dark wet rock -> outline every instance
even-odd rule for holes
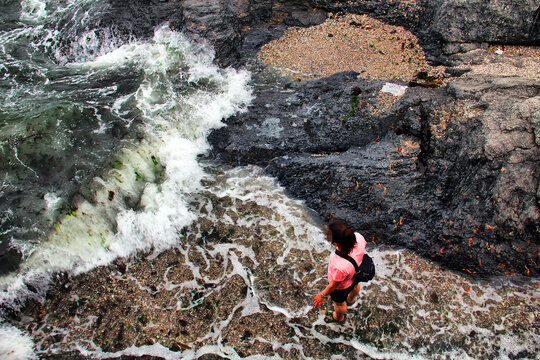
[[[6,238],[0,240],[0,274],[4,274],[13,271],[17,269],[22,259],[22,255],[15,249],[9,248],[9,244],[8,237],[4,237]]]
[[[480,43],[484,42],[497,43],[538,43],[540,36],[540,25],[537,13],[540,5],[536,2],[508,0],[498,3],[487,3],[481,0],[463,2],[454,0],[444,2],[437,10],[430,27],[433,34],[447,43]]]
[[[445,61],[448,55],[485,47],[490,43],[517,44],[540,44],[540,6],[531,1],[508,0],[495,4],[479,0],[465,2],[454,0],[426,0],[407,3],[389,0],[379,1],[374,0],[350,3],[319,0],[270,1],[250,0],[215,1],[211,0],[158,0],[146,1],[139,0],[126,3],[111,2],[107,10],[91,15],[96,19],[91,26],[100,29],[109,29],[118,37],[150,38],[156,26],[167,22],[173,29],[179,29],[195,40],[205,39],[215,47],[216,60],[221,66],[237,65],[249,60],[245,53],[252,54],[254,49],[275,38],[288,26],[312,26],[325,21],[327,11],[366,14],[391,24],[403,26],[418,35],[431,60]],[[66,44],[81,34],[69,33]]]
[[[395,104],[382,104],[378,96],[383,82],[356,80],[356,74],[350,73],[302,84],[275,78],[259,78],[254,81],[257,97],[247,113],[228,119],[228,127],[210,135],[217,157],[234,164],[257,164],[265,166],[293,195],[306,200],[308,205],[326,217],[337,216],[344,217],[355,226],[368,231],[376,240],[405,246],[459,270],[484,274],[515,272],[532,275],[538,274],[537,252],[538,248],[538,145],[531,144],[530,137],[538,132],[536,122],[538,87],[534,82],[521,79],[468,79],[451,84],[444,90],[410,89],[408,95]],[[310,5],[318,9],[369,14],[392,24],[405,26],[419,36],[430,59],[456,65],[469,61],[452,54],[486,48],[488,43],[535,44],[539,41],[537,5],[509,0],[500,6],[483,2],[427,1],[408,3],[389,1],[365,1],[352,4],[311,0]],[[252,9],[256,15],[241,15],[243,42],[241,53],[254,54],[258,47],[278,36],[287,25],[305,26],[322,20],[299,21],[311,7],[301,1],[268,4],[235,1],[237,14],[246,14]],[[447,74],[458,78],[470,70],[450,67]],[[521,139],[526,139],[524,149],[520,146]],[[517,119],[506,124],[508,117]]]
[[[240,48],[241,40],[238,18],[227,1],[187,0],[182,3],[182,7],[183,23],[181,29],[186,34],[192,39],[200,42],[203,38],[211,43],[215,49],[217,62],[223,66],[227,66],[237,61],[239,55],[238,50]]]
[[[217,61],[223,65],[235,65],[249,61],[247,54],[253,54],[254,50],[275,38],[288,26],[311,26],[322,23],[326,18],[326,12],[345,12],[368,15],[393,25],[403,26],[418,36],[430,60],[447,63],[452,54],[478,49],[485,49],[488,44],[540,44],[540,5],[533,1],[507,0],[495,4],[481,0],[475,0],[466,2],[455,0],[422,0],[411,2],[405,2],[389,0],[372,0],[357,2],[340,2],[321,0],[276,0],[272,1],[252,0],[216,1],[204,0],[190,0],[182,2],[182,10],[177,9],[175,18],[178,23],[175,27],[184,29],[187,33],[206,38],[216,47]]]
[[[135,1],[124,2],[110,1],[110,9],[101,14],[95,23],[96,27],[112,28],[120,33],[143,39],[151,38],[155,32],[155,27],[164,23],[169,22],[173,24],[180,24],[182,21],[182,13],[178,11],[181,7],[183,1],[179,0],[133,0]]]
[[[354,227],[368,233],[375,241],[405,246],[456,269],[483,275],[508,272],[537,275],[539,270],[535,255],[538,250],[538,178],[540,154],[538,144],[538,97],[540,88],[537,82],[517,77],[471,76],[459,79],[440,89],[412,88],[401,99],[389,100],[381,97],[383,82],[358,79],[355,73],[342,73],[323,79],[300,83],[283,81],[264,86],[255,81],[256,98],[248,112],[228,119],[228,127],[215,131],[210,137],[218,157],[234,164],[256,163],[263,166],[283,184],[291,194],[305,200],[307,205],[326,218],[337,217],[345,218]]]
[[[270,41],[279,37],[288,26],[311,26],[322,23],[326,18],[326,11],[314,8],[307,0],[281,1],[241,0],[228,1],[202,0],[187,0],[182,3],[182,18],[177,27],[193,39],[197,40],[204,39],[212,44],[215,49],[217,63],[223,66],[238,65],[248,62],[260,47]]]
[[[266,166],[293,195],[305,199],[309,205],[326,217],[341,216],[383,241],[406,246],[457,269],[486,274],[514,271],[525,274],[537,274],[539,268],[535,257],[538,247],[538,143],[530,140],[537,136],[538,83],[520,78],[504,78],[474,77],[456,81],[443,89],[410,89],[407,95],[396,103],[385,104],[378,98],[383,82],[359,80],[355,73],[344,73],[306,83],[297,83],[262,75],[255,79],[256,98],[248,112],[228,119],[228,128],[215,131],[210,137],[218,157],[234,164],[252,163]],[[487,47],[487,43],[536,43],[538,39],[538,19],[533,5],[510,1],[500,8],[475,2],[427,1],[411,6],[395,2],[364,2],[346,5],[323,1],[311,1],[312,5],[326,10],[364,13],[410,29],[420,36],[432,59],[457,64],[476,64],[475,55],[451,55]],[[251,51],[280,32],[275,26],[265,39],[256,36],[257,31],[245,33]],[[446,72],[448,76],[459,77],[469,72],[470,68],[449,67]],[[287,18],[282,7],[281,20]]]
[[[243,164],[248,163],[266,164],[270,160],[287,154],[302,153],[328,153],[345,151],[352,146],[364,146],[386,134],[393,122],[393,114],[388,113],[380,117],[370,115],[370,107],[377,105],[377,96],[384,82],[360,80],[356,72],[345,72],[326,78],[305,83],[292,82],[282,79],[274,79],[278,82],[274,85],[266,79],[260,79],[255,81],[256,97],[248,112],[228,119],[228,128],[213,132],[209,137],[219,151],[224,150],[219,154],[230,162]],[[235,129],[243,129],[237,133]]]
[[[308,1],[301,0],[279,0],[274,2],[272,9],[271,22],[282,22],[289,26],[302,26],[304,27],[316,25],[322,23],[326,18],[326,12],[315,7]]]

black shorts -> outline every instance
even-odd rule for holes
[[[335,302],[340,304],[346,301],[349,294],[355,287],[358,283],[354,282],[353,283],[349,288],[336,290],[330,294],[331,299]]]

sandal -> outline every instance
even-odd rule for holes
[[[325,310],[324,315],[324,321],[328,323],[342,324],[345,320],[345,317],[344,319],[340,321],[335,319],[334,316],[335,311],[331,310]]]

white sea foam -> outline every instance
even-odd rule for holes
[[[94,351],[90,351],[83,347],[79,347],[77,350],[84,356],[90,356],[95,359],[99,359],[103,358],[106,359],[124,356],[133,356],[137,357],[145,355],[155,356],[169,360],[185,359],[185,357],[180,353],[172,351],[160,344],[157,343],[152,345],[139,347],[133,346],[121,351],[114,353],[106,353],[100,350]]]
[[[387,352],[381,351],[375,347],[361,343],[353,339],[351,340],[351,344],[354,348],[373,359],[377,359],[400,360],[427,360],[427,358],[417,354],[412,354],[396,352]]]
[[[42,1],[36,0],[23,0],[21,3],[21,11],[20,20],[24,22],[38,23],[44,19],[47,15],[46,7],[46,3]]]
[[[212,64],[212,59],[204,57],[204,52],[191,53],[193,46],[179,33],[173,32],[167,25],[157,29],[152,43],[126,45],[89,63],[78,65],[92,69],[122,66],[122,59],[142,67],[146,77],[140,88],[132,95],[145,118],[145,138],[138,143],[125,145],[115,157],[117,165],[101,178],[94,179],[88,189],[90,201],[81,201],[76,211],[68,214],[57,224],[56,230],[47,241],[38,246],[24,264],[19,274],[1,278],[0,301],[17,307],[16,300],[22,294],[30,294],[25,283],[44,283],[52,273],[60,271],[86,271],[95,266],[108,263],[118,256],[128,256],[136,251],[154,249],[160,251],[177,243],[179,231],[195,218],[186,206],[187,198],[199,189],[205,174],[196,160],[197,156],[208,150],[206,136],[209,130],[223,125],[221,120],[243,109],[251,100],[251,91],[248,87],[249,76],[247,72],[231,70],[222,71]],[[187,94],[177,91],[179,86],[185,87]],[[137,205],[131,202],[140,197]],[[205,87],[197,86],[203,80]]]
[[[538,358],[537,347],[540,342],[540,336],[537,332],[531,334],[531,338],[526,342],[518,336],[510,334],[505,335],[501,337],[501,347],[498,355],[500,360],[515,359],[516,355],[523,352],[534,359],[534,357]],[[526,358],[525,355],[521,358]]]
[[[62,201],[61,197],[60,197],[56,194],[52,192],[44,194],[44,197],[46,208],[47,213],[49,218],[52,220],[54,219],[59,206],[61,205]]]
[[[11,326],[0,324],[0,359],[5,360],[26,360],[37,359],[33,349],[33,341],[19,330]]]

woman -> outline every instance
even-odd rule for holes
[[[340,323],[344,321],[347,310],[347,305],[352,305],[360,289],[360,284],[354,281],[355,267],[350,261],[334,252],[330,257],[328,268],[328,277],[329,285],[321,292],[316,295],[313,301],[313,306],[318,309],[325,302],[326,298],[329,294],[333,301],[334,307],[334,311],[326,311],[325,321]],[[365,253],[365,248],[367,243],[363,236],[349,228],[345,225],[343,221],[337,220],[330,223],[328,226],[326,235],[328,240],[337,250],[342,255],[350,255],[359,267]]]

